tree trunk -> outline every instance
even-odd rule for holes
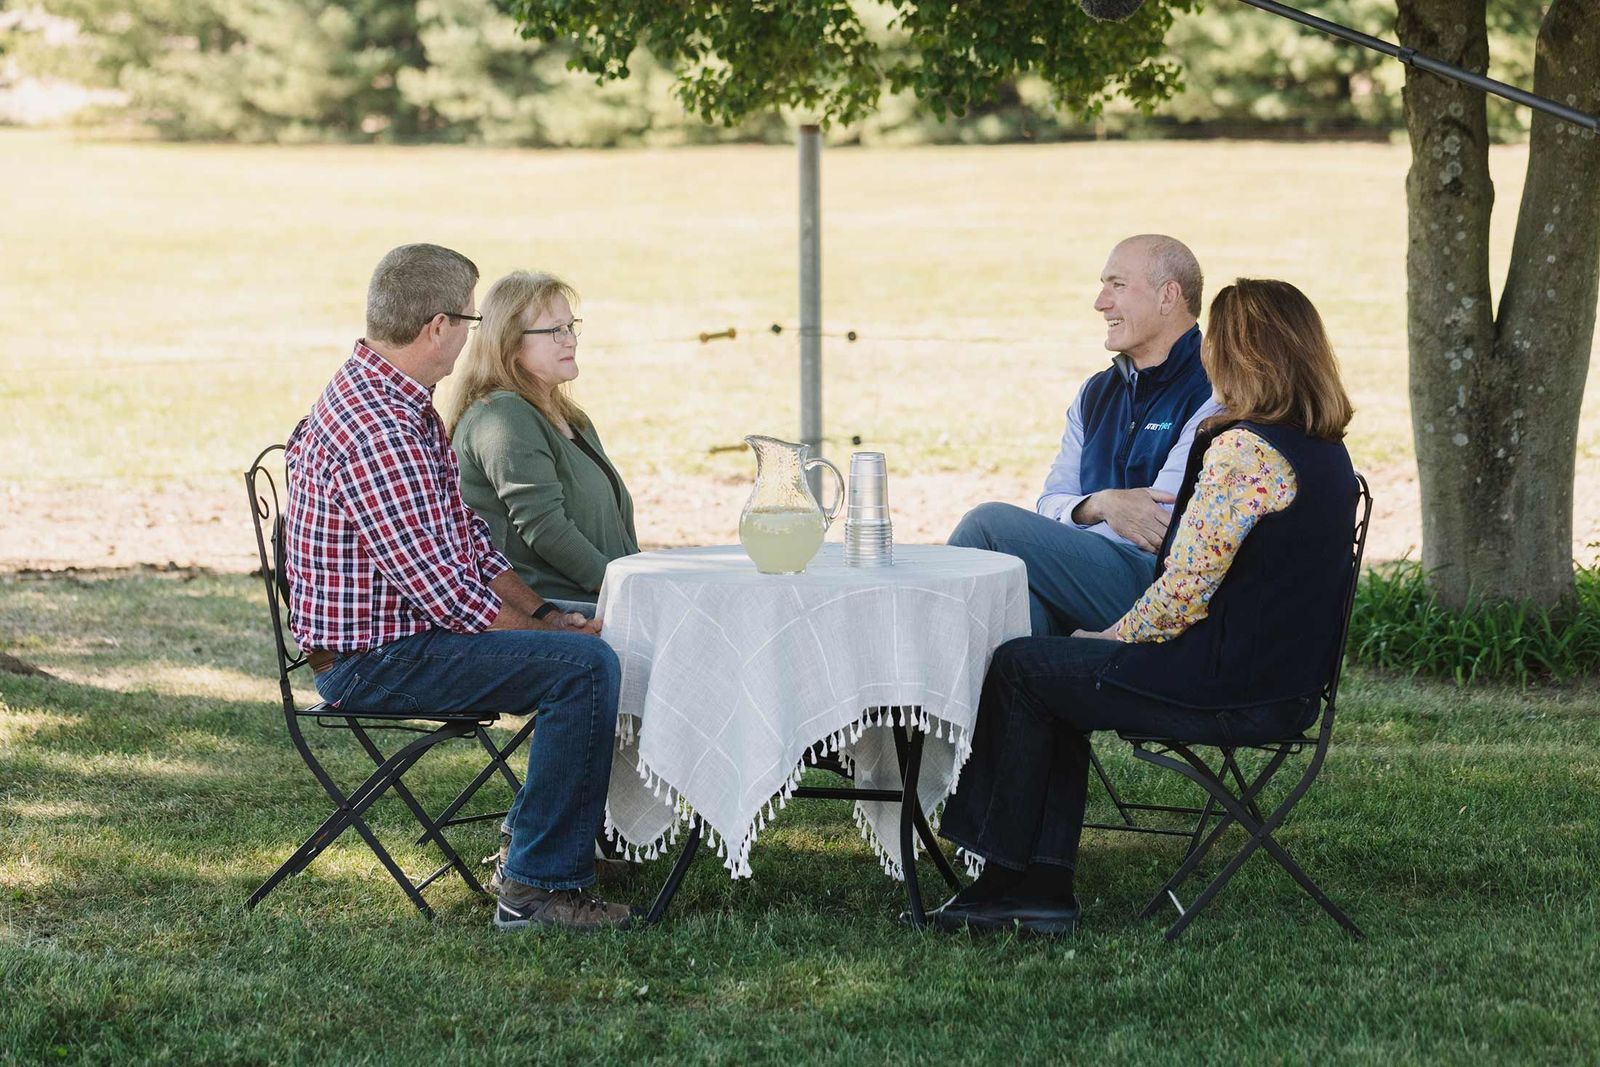
[[[1600,291],[1600,136],[1537,112],[1533,118],[1528,167],[1508,272],[1497,315],[1496,361],[1513,370],[1518,402],[1508,404],[1494,458],[1511,476],[1505,503],[1517,526],[1518,551],[1490,572],[1497,582],[1484,584],[1486,595],[1550,605],[1574,595],[1572,563],[1573,491],[1581,405],[1595,329],[1597,295]],[[1554,0],[1537,38],[1534,90],[1541,95],[1591,113],[1600,113],[1600,0]]]
[[[1408,232],[1407,293],[1410,397],[1423,514],[1423,564],[1436,588],[1448,601],[1461,602],[1484,541],[1481,518],[1500,509],[1489,508],[1478,461],[1487,438],[1478,430],[1486,405],[1493,405],[1500,374],[1493,358],[1494,335],[1488,265],[1489,224],[1494,195],[1488,168],[1486,106],[1480,91],[1408,67],[1403,102],[1413,160],[1407,179]],[[1398,8],[1397,31],[1402,45],[1478,73],[1486,69],[1487,43],[1484,0],[1410,0]]]
[[[1489,221],[1493,201],[1484,100],[1479,91],[1409,68],[1403,98],[1413,157],[1407,183],[1409,238],[1407,264],[1410,392],[1423,515],[1423,566],[1444,605],[1460,608],[1476,597],[1556,608],[1574,595],[1571,544],[1574,468],[1580,404],[1594,328],[1600,232],[1600,144],[1591,133],[1536,115],[1523,203],[1498,324],[1492,313],[1488,266]],[[1540,32],[1535,91],[1589,111],[1600,105],[1600,0],[1555,0]],[[1400,42],[1425,54],[1480,73],[1488,66],[1484,0],[1405,0],[1398,11]]]

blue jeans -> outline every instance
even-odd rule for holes
[[[948,538],[951,545],[991,550],[1017,556],[1025,562],[1028,577],[1032,631],[1033,636],[1068,636],[1076,629],[1099,631],[1120,619],[1154,579],[1155,555],[1009,504],[989,502],[970,510]]]
[[[1131,730],[1210,744],[1241,745],[1289,736],[1315,720],[1319,704],[1311,698],[1236,710],[1211,711],[1188,708],[1099,682],[1105,665],[1121,646],[1118,642],[1084,638],[1033,637],[1014,639],[997,649],[985,677],[972,740],[972,752],[942,818],[940,835],[1001,867],[1020,870],[1035,862],[1075,868],[1084,818],[1090,762],[1090,731]]]
[[[550,890],[580,888],[594,883],[594,844],[603,820],[614,742],[620,670],[614,651],[597,636],[545,631],[492,631],[470,635],[433,630],[343,658],[315,680],[320,696],[346,710],[393,713],[457,712],[485,709],[513,715],[539,714],[529,742],[527,775],[506,817],[513,837],[504,872],[514,881]]]

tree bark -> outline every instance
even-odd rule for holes
[[[1403,97],[1413,159],[1407,182],[1409,238],[1407,259],[1410,396],[1423,511],[1423,567],[1442,604],[1460,609],[1475,598],[1557,608],[1575,595],[1571,553],[1573,486],[1579,410],[1594,330],[1600,231],[1600,139],[1539,113],[1534,120],[1527,179],[1499,319],[1492,314],[1488,264],[1489,221],[1493,202],[1484,101],[1479,91],[1409,68]],[[1539,34],[1535,91],[1586,110],[1600,107],[1600,0],[1554,0]],[[1396,23],[1402,44],[1480,74],[1488,66],[1484,0],[1405,0]]]
[[[1514,369],[1517,403],[1502,403],[1501,443],[1491,457],[1509,476],[1505,504],[1517,527],[1518,552],[1490,571],[1498,583],[1487,585],[1486,594],[1502,599],[1523,598],[1545,606],[1574,596],[1572,564],[1573,491],[1580,411],[1595,330],[1597,296],[1600,292],[1600,136],[1538,112],[1533,119],[1528,166],[1506,282],[1497,314],[1496,362]],[[1534,91],[1591,113],[1600,113],[1600,0],[1554,0],[1537,37]]]

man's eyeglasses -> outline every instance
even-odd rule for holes
[[[448,312],[441,312],[435,314],[442,314],[453,320],[463,320],[469,323],[468,327],[469,331],[476,329],[478,324],[482,321],[482,316]]]
[[[525,335],[550,335],[555,342],[560,343],[570,338],[574,340],[580,336],[582,331],[582,320],[574,318],[570,322],[553,327],[537,329],[528,329],[521,331]]]

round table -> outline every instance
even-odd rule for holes
[[[862,789],[902,788],[892,723],[921,732],[921,772],[915,783],[922,810],[933,811],[953,789],[968,754],[983,675],[998,645],[1029,633],[1026,571],[1021,559],[997,553],[941,545],[896,545],[893,567],[845,567],[840,544],[830,542],[799,575],[761,575],[739,546],[664,550],[625,557],[609,564],[597,603],[604,638],[617,652],[622,667],[617,744],[607,804],[607,829],[633,857],[653,857],[670,843],[682,818],[691,815],[735,877],[749,876],[749,851],[762,826],[798,787],[808,754],[836,754]],[[858,801],[855,818],[889,874],[902,877],[900,853],[888,847],[900,819],[899,803]]]

